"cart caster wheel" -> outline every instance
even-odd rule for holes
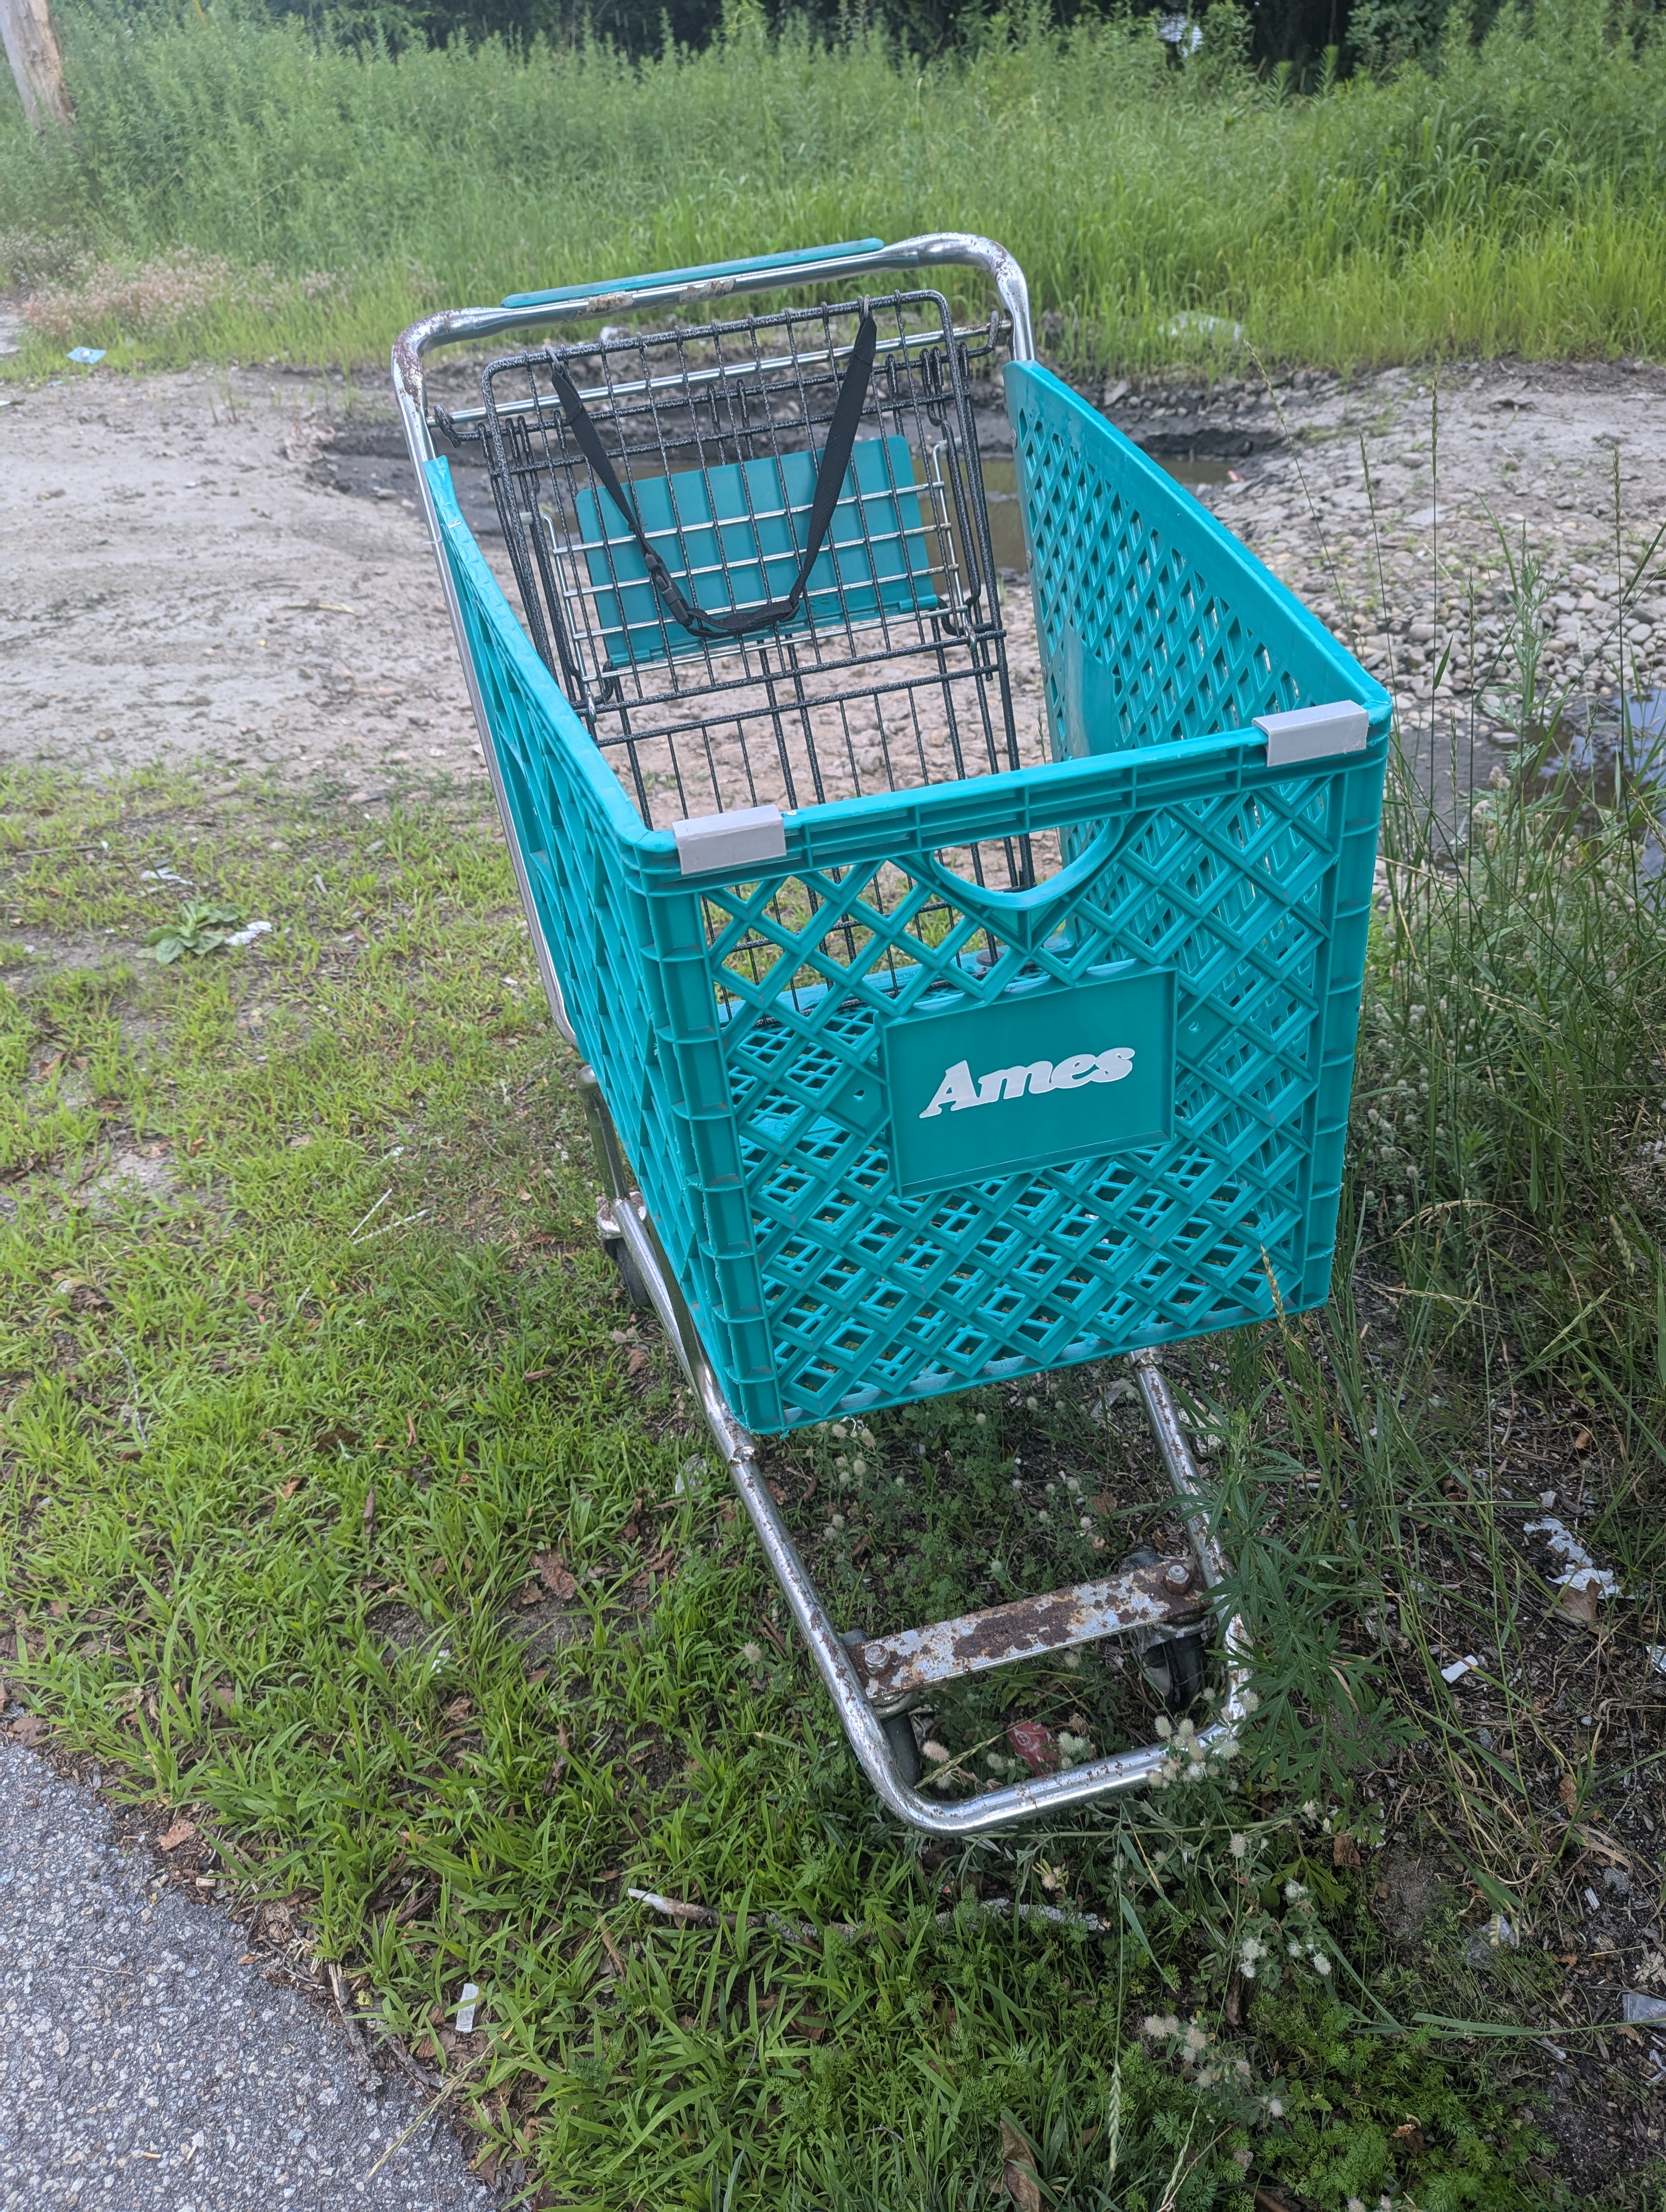
[[[882,1718],[881,1726],[900,1778],[909,1789],[917,1785],[921,1771],[921,1755],[909,1715],[903,1713]]]
[[[1196,1632],[1170,1637],[1149,1632],[1133,1639],[1138,1665],[1145,1679],[1168,1713],[1180,1718],[1191,1709],[1203,1691],[1207,1677],[1207,1662],[1201,1634]],[[1156,1565],[1159,1555],[1149,1547],[1141,1547],[1126,1556],[1120,1565],[1125,1569]]]
[[[617,1270],[622,1288],[630,1306],[640,1312],[653,1310],[653,1301],[647,1285],[629,1248],[622,1239],[605,1244],[604,1249]]]

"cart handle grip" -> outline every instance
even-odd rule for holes
[[[578,301],[599,301],[607,297],[649,289],[680,288],[776,270],[795,269],[806,264],[883,252],[884,240],[871,237],[864,240],[703,264],[613,280],[515,294],[502,299],[502,307],[511,310],[562,305]]]
[[[909,865],[933,883],[939,892],[990,925],[1027,935],[1037,930],[1043,938],[1050,933],[1055,909],[1068,901],[1111,861],[1122,847],[1147,823],[1152,810],[1148,805],[1105,821],[1084,850],[1047,880],[1018,891],[1007,891],[968,881],[943,862],[935,851],[911,855]]]
[[[981,267],[990,278],[1010,322],[1009,356],[1014,362],[1033,362],[1035,352],[1028,289],[1021,268],[1009,252],[997,242],[971,233],[938,231],[885,245],[859,241],[854,247],[830,246],[731,264],[733,273],[679,283],[683,271],[623,280],[627,288],[607,295],[593,288],[571,288],[571,293],[520,295],[546,299],[550,305],[461,308],[433,313],[408,326],[395,342],[392,353],[393,381],[411,453],[419,464],[434,457],[426,417],[423,358],[435,346],[478,341],[517,330],[599,315],[615,305],[628,311],[645,302],[670,306],[680,296],[780,289],[793,283],[860,280],[876,271],[954,265]]]

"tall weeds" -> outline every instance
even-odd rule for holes
[[[1645,1458],[1663,1456],[1660,1401],[1666,1389],[1666,1105],[1661,1053],[1666,1030],[1666,887],[1660,880],[1656,788],[1633,769],[1585,773],[1574,728],[1556,715],[1520,767],[1474,800],[1461,849],[1446,851],[1423,797],[1407,781],[1389,801],[1383,894],[1356,1108],[1360,1217],[1368,1234],[1383,1239],[1414,1294],[1404,1300],[1409,1337],[1434,1351],[1457,1341],[1483,1361],[1501,1354],[1523,1381],[1564,1372],[1613,1413]]]
[[[1549,0],[1528,20],[1507,10],[1478,49],[1455,35],[1435,74],[1337,82],[1298,100],[1243,68],[1228,0],[1216,0],[1201,55],[1177,68],[1147,20],[1084,23],[1062,34],[1018,15],[976,49],[919,69],[871,34],[827,48],[798,27],[771,36],[756,8],[739,3],[711,49],[631,64],[600,46],[350,52],[240,0],[170,0],[128,19],[96,0],[67,0],[64,27],[79,119],[75,135],[39,148],[9,95],[0,96],[0,222],[20,284],[47,247],[135,269],[183,248],[292,280],[327,270],[349,280],[340,298],[273,300],[270,280],[228,285],[215,313],[136,341],[115,317],[91,314],[82,337],[160,360],[204,350],[376,356],[400,320],[435,301],[492,299],[512,289],[857,235],[964,226],[1000,236],[1022,258],[1059,349],[1087,362],[1147,366],[1209,343],[1204,315],[1241,325],[1262,355],[1350,364],[1440,353],[1652,351],[1666,342],[1666,301],[1655,278],[1666,242],[1666,61],[1657,37],[1633,38],[1601,0]]]

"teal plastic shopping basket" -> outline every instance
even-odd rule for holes
[[[710,842],[654,825],[531,643],[459,511],[445,460],[430,463],[431,489],[535,910],[581,1048],[594,1066],[660,1239],[730,1404],[750,1426],[771,1431],[1255,1321],[1322,1303],[1329,1286],[1389,716],[1388,696],[1263,567],[1177,483],[1045,368],[1022,361],[1005,367],[1054,758],[909,788],[796,805],[736,836],[776,839],[775,856],[725,863]],[[891,434],[860,444],[844,500],[852,540],[875,489],[888,512],[846,592],[844,618],[883,617],[886,593],[934,619],[934,574]],[[597,568],[630,534],[590,484],[577,494],[608,665],[659,654],[665,623],[637,558],[629,576]],[[977,881],[966,857],[1053,836],[1051,872],[1017,889]],[[693,570],[720,578],[712,505],[746,506],[733,474],[701,512],[682,517]],[[796,621],[838,592],[836,526]],[[727,567],[754,601],[781,588],[763,558]],[[658,477],[649,530],[689,497],[673,473]]]

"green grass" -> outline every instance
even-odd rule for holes
[[[480,2136],[562,2201],[602,2206],[966,2207],[984,2202],[1012,2127],[1061,2207],[1247,2208],[1255,2180],[1305,2204],[1399,2192],[1427,2212],[1559,2202],[1541,2124],[1544,2058],[1529,2036],[1482,2041],[1416,2019],[1578,2022],[1583,2003],[1539,1944],[1478,1967],[1467,1951],[1494,1881],[1527,1913],[1539,1875],[1445,1844],[1444,1782],[1408,1813],[1396,1791],[1423,1787],[1396,1737],[1442,1729],[1420,1650],[1403,1662],[1360,1638],[1358,1594],[1425,1572],[1462,1520],[1440,1493],[1441,1438],[1408,1412],[1377,1444],[1364,1435],[1346,1330],[1268,1332],[1201,1346],[1191,1389],[1229,1399],[1243,1566],[1271,1650],[1299,1577],[1322,1628],[1263,1674],[1270,1725],[1237,1782],[1216,1778],[944,1856],[879,1815],[800,1650],[775,1638],[771,1587],[653,1334],[637,1326],[596,1249],[568,1057],[542,1017],[504,857],[473,804],[415,793],[382,823],[320,803],[150,779],[104,794],[15,779],[3,824],[9,944],[0,1024],[4,1058],[0,1606],[21,1648],[7,1668],[119,1792],[193,1813],[223,1891],[283,1904],[319,1954],[344,1961],[361,2004],[446,2075]],[[898,1588],[952,1603],[1020,1443],[1122,1487],[1110,1519],[1140,1530],[1136,1432],[1084,1419],[1093,1373],[873,1420],[873,1473],[913,1466],[927,1425],[964,1449],[966,1480],[929,1484],[886,1530]],[[278,928],[246,951],[147,962],[137,947],[177,892],[143,896],[139,870],[162,863]],[[1125,1674],[1011,1677],[1017,1710],[1086,1701],[1102,1742],[1149,1733],[1154,1714]],[[1443,1853],[1437,1899],[1414,1945],[1385,1932],[1376,1902],[1384,1848]],[[632,1885],[723,1905],[734,1929],[675,1930],[627,1900]],[[1099,1912],[1112,1936],[987,1916],[979,1893]],[[824,1436],[780,1449],[779,1468],[836,1472],[853,1440]],[[466,1978],[488,1992],[481,2034],[441,2035]],[[1033,1523],[1016,1571],[1043,1581],[1069,1562]],[[1454,1600],[1400,1590],[1400,1618],[1426,1639]],[[964,1750],[993,1713],[945,1706],[940,1723]],[[1288,1455],[1322,1471],[1311,1505],[1292,1506]],[[124,1196],[112,1156],[168,1178]],[[1498,1585],[1529,1605],[1533,1578],[1503,1558]],[[839,1532],[809,1529],[836,1585]],[[833,1931],[806,1946],[765,1913]],[[1381,1729],[1340,1722],[1385,1700]],[[1273,1951],[1245,1979],[1246,1938]]]
[[[1666,330],[1658,271],[1666,246],[1666,52],[1651,21],[1588,0],[1547,0],[1528,17],[1506,9],[1478,50],[1455,31],[1436,72],[1342,82],[1298,99],[1244,70],[1232,9],[1217,0],[1202,55],[1183,70],[1169,61],[1152,21],[1083,23],[1062,37],[1018,15],[968,52],[921,66],[871,36],[829,50],[739,5],[712,48],[633,65],[603,50],[415,49],[397,56],[330,47],[237,0],[147,8],[131,21],[79,0],[61,10],[79,121],[74,135],[37,146],[9,93],[0,93],[0,224],[16,282],[36,289],[41,334],[9,373],[39,374],[72,342],[106,346],[118,367],[217,358],[375,362],[415,313],[524,289],[854,236],[980,228],[1012,247],[1029,274],[1051,353],[1084,366],[1141,368],[1233,350],[1197,318],[1240,325],[1261,357],[1351,365],[1439,356],[1660,354]]]

